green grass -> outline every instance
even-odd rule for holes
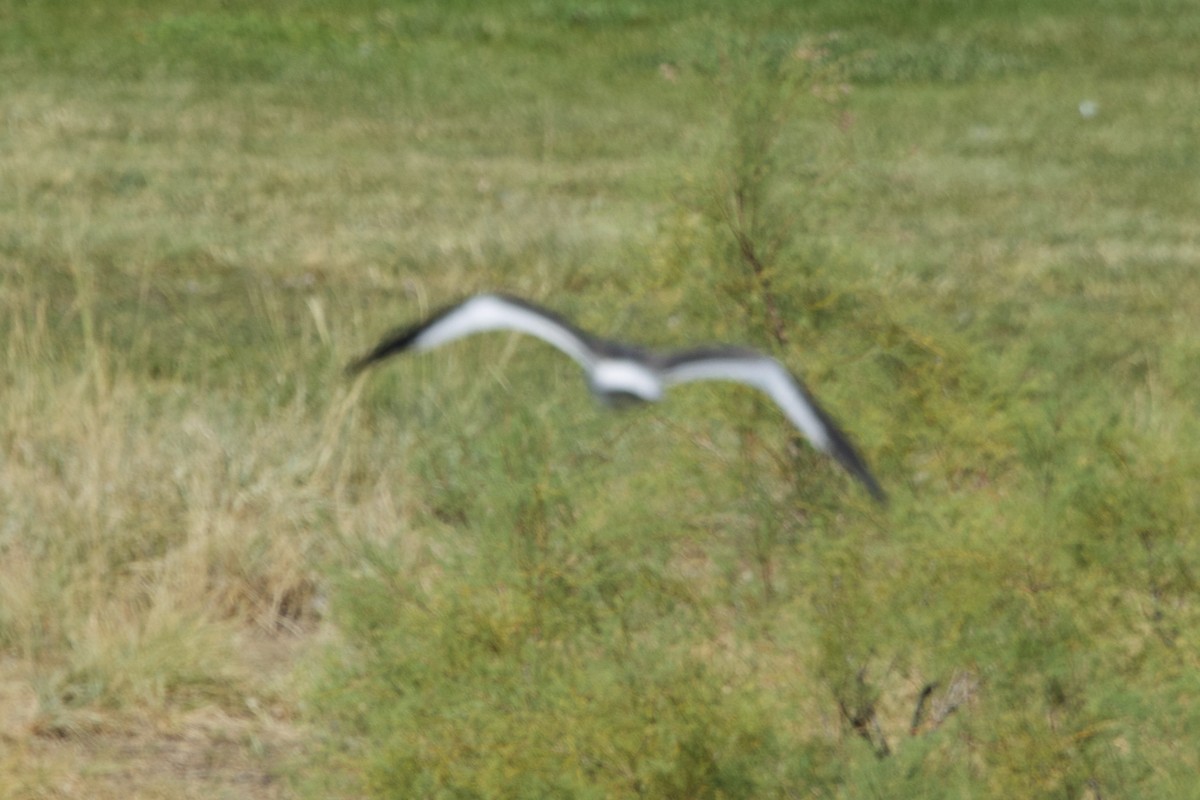
[[[1187,2],[761,3],[735,10],[719,2],[317,4],[286,0],[240,10],[223,3],[0,3],[0,385],[0,732],[17,749],[0,757],[0,795],[19,797],[247,797],[234,775],[260,774],[253,797],[737,797],[1190,796],[1197,768],[1197,412],[1200,292],[1194,44],[1200,16]],[[571,363],[535,341],[483,336],[349,380],[340,369],[391,327],[471,291],[496,287],[544,301],[599,333],[664,345],[711,339],[751,343],[795,366],[861,445],[893,500],[883,511],[826,459],[790,442],[787,422],[751,391],[683,386],[662,405],[616,413],[595,407]],[[201,770],[175,773],[151,756],[170,742],[190,742]]]

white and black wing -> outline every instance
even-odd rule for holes
[[[820,450],[830,455],[863,484],[878,501],[885,502],[885,494],[845,434],[808,393],[803,384],[778,361],[751,350],[731,347],[706,348],[661,355],[594,337],[550,311],[518,298],[497,294],[482,294],[442,309],[426,319],[388,335],[373,350],[347,367],[355,373],[389,356],[411,350],[427,350],[475,333],[505,329],[534,336],[565,352],[587,372],[590,385],[602,396],[629,395],[644,400],[656,400],[661,394],[660,382],[670,384],[702,380],[734,381],[754,387],[770,396],[794,425]]]
[[[465,336],[486,331],[509,330],[531,335],[556,347],[590,372],[595,361],[592,337],[552,312],[522,300],[498,294],[481,294],[440,310],[424,320],[396,331],[386,337],[370,352],[350,365],[347,370],[354,373],[392,355],[409,350],[421,351],[431,349]]]
[[[799,379],[778,361],[751,350],[731,347],[717,347],[680,352],[663,356],[658,366],[665,383],[672,384],[703,380],[732,381],[756,388],[770,396],[788,418],[817,449],[833,457],[852,475],[862,483],[877,501],[886,503],[886,495],[847,436],[833,420],[816,402]]]

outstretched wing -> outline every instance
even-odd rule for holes
[[[350,365],[348,371],[355,373],[382,359],[407,350],[427,350],[474,333],[498,330],[511,330],[534,336],[556,347],[589,371],[595,361],[592,337],[552,312],[522,300],[498,294],[484,294],[475,296],[459,304],[441,309],[425,320],[390,334],[370,352]]]
[[[860,481],[877,501],[886,503],[886,495],[846,435],[810,395],[799,379],[776,360],[751,350],[729,347],[692,350],[664,356],[658,365],[665,383],[672,384],[703,380],[733,381],[754,387],[770,396],[788,418],[809,440],[817,449],[832,456],[852,475]]]

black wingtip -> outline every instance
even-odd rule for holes
[[[867,466],[865,461],[854,446],[849,437],[829,415],[811,396],[797,380],[798,385],[829,434],[828,453],[849,473],[864,486],[874,500],[880,505],[886,507],[889,501],[887,495]]]
[[[410,349],[415,345],[420,335],[450,314],[470,302],[471,298],[463,301],[442,307],[423,320],[395,330],[389,334],[370,352],[346,366],[345,370],[346,376],[353,377],[377,362]]]
[[[429,321],[400,329],[387,336],[371,351],[347,365],[344,371],[347,377],[354,377],[377,362],[409,349],[417,338],[429,325]]]
[[[834,426],[830,424],[830,429],[832,436],[832,455],[845,469],[865,487],[873,499],[880,505],[886,507],[889,501],[887,494],[880,485],[868,468],[864,460],[850,442],[847,436]]]
[[[346,378],[351,379],[356,377],[368,367],[372,363],[369,359],[364,357],[356,360],[346,365],[343,369],[343,374]]]
[[[887,494],[870,473],[865,472],[857,477],[864,484],[874,500],[882,507],[886,508],[889,504],[889,498]]]

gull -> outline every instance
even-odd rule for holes
[[[777,360],[745,347],[719,345],[660,352],[600,338],[586,332],[551,311],[516,297],[496,293],[476,295],[440,310],[425,319],[389,334],[372,350],[346,368],[353,375],[388,357],[408,351],[427,351],[460,338],[480,332],[509,330],[531,335],[561,350],[583,368],[590,390],[605,404],[613,405],[634,402],[655,402],[662,399],[668,386],[700,380],[737,382],[766,393],[816,449],[834,458],[882,504],[887,497],[844,432],[816,402],[800,380]]]

